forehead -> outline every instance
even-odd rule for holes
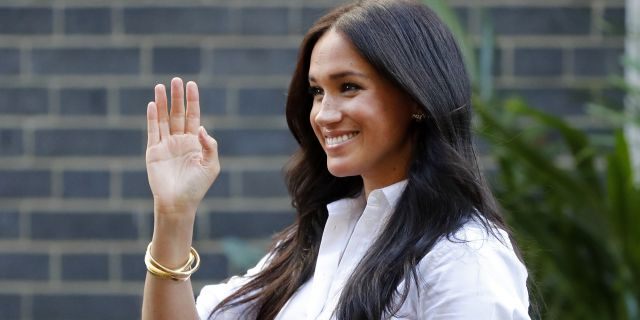
[[[373,70],[372,66],[364,59],[347,38],[334,30],[330,30],[325,33],[317,42],[313,48],[310,60],[309,76],[315,78],[322,77],[334,73],[343,72],[349,70],[356,70],[362,73],[371,73]]]

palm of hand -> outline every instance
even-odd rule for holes
[[[202,199],[215,177],[210,174],[210,170],[203,163],[203,153],[197,136],[192,134],[182,134],[180,135],[173,135],[159,143],[147,149],[146,159],[149,182],[155,199],[176,201],[173,203],[163,204],[172,207],[198,202]]]

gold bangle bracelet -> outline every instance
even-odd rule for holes
[[[186,263],[181,267],[174,269],[169,268],[161,264],[153,258],[150,252],[151,244],[153,243],[149,243],[145,256],[145,263],[148,271],[153,275],[161,278],[168,279],[185,281],[189,279],[191,275],[199,269],[200,263],[200,257],[197,251],[191,246],[189,257]]]

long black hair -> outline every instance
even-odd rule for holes
[[[467,221],[475,217],[492,234],[496,227],[508,231],[486,182],[480,173],[471,137],[471,89],[460,51],[450,31],[430,9],[416,1],[404,0],[370,0],[354,2],[337,8],[318,20],[304,37],[289,89],[286,110],[287,124],[300,147],[286,168],[286,181],[297,215],[295,223],[278,235],[271,250],[271,259],[266,268],[218,306],[216,311],[247,303],[257,319],[273,319],[295,291],[313,275],[327,213],[326,205],[333,201],[359,194],[364,186],[360,177],[334,177],[327,171],[325,154],[308,121],[313,99],[308,93],[308,75],[311,53],[318,39],[329,30],[334,30],[344,36],[377,71],[405,93],[419,105],[426,116],[424,120],[412,126],[413,140],[412,158],[407,175],[408,182],[384,230],[359,263],[345,286],[335,311],[336,319],[383,319],[395,313],[408,294],[408,286],[417,281],[416,266],[440,238],[449,237]],[[403,280],[405,285],[397,290]]]

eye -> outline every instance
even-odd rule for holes
[[[343,92],[347,92],[347,93],[351,92],[355,92],[362,89],[359,85],[352,83],[348,82],[343,84],[342,83],[341,90]]]
[[[325,93],[324,92],[321,87],[315,86],[311,86],[308,88],[308,92],[312,97],[316,98],[315,97],[321,96]]]

